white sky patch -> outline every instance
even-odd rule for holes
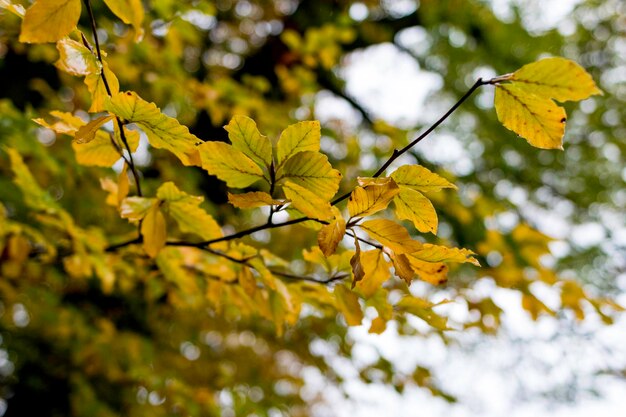
[[[347,57],[341,70],[341,76],[347,81],[346,92],[360,103],[376,118],[381,118],[400,127],[407,128],[414,126],[421,118],[424,108],[424,103],[427,96],[442,87],[442,81],[440,76],[434,73],[420,70],[417,62],[407,54],[400,51],[393,45],[388,43],[373,46],[361,51],[354,52]]]

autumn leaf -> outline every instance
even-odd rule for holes
[[[562,140],[565,130],[566,114],[564,109],[554,103],[551,99],[538,96],[528,92],[524,88],[514,84],[504,84],[496,86],[495,101],[495,106],[498,117],[503,125],[525,139],[533,146],[544,149],[563,149]]]
[[[111,115],[105,115],[97,118],[91,121],[77,130],[74,136],[76,142],[80,144],[87,143],[91,141],[95,138],[97,132],[100,128],[103,125],[115,117]]]
[[[447,275],[449,268],[444,264],[440,262],[429,262],[419,259],[407,253],[406,258],[412,271],[422,280],[434,285],[440,285],[447,282]]]
[[[419,192],[407,187],[401,187],[399,193],[394,197],[395,212],[397,217],[401,220],[406,219],[412,221],[417,230],[424,233],[430,232],[436,235],[438,223],[437,214],[432,204],[429,199]]]
[[[407,230],[399,224],[387,219],[377,219],[363,222],[359,226],[369,234],[369,236],[376,240],[389,249],[398,254],[410,253],[418,250],[422,247],[422,243],[411,238]]]
[[[54,42],[69,34],[77,25],[81,11],[81,0],[37,0],[34,4],[27,9],[22,24],[19,41],[27,43],[39,43]]]
[[[432,172],[426,168],[420,165],[405,165],[400,167],[391,174],[391,178],[393,178],[397,185],[401,187],[407,187],[422,193],[438,191],[445,188],[457,189],[457,187],[444,178]]]
[[[400,190],[393,179],[387,177],[387,181],[368,185],[361,187],[357,186],[351,194],[348,201],[347,207],[351,218],[369,216],[379,211],[384,210]]]
[[[242,152],[230,145],[222,142],[206,142],[198,147],[202,164],[202,168],[206,170],[212,175],[216,176],[223,181],[230,187],[237,188],[245,188],[260,180],[265,178],[262,170],[256,163]]]
[[[350,326],[356,326],[360,325],[363,318],[363,313],[356,294],[345,286],[343,285],[338,285],[333,288],[338,310],[343,314],[347,324]]]
[[[175,220],[182,232],[195,234],[206,240],[218,238],[222,236],[222,232],[220,227],[213,217],[201,208],[200,204],[204,201],[203,197],[190,195],[178,189],[173,182],[166,182],[157,189],[157,198],[163,201],[162,210]]]
[[[104,0],[105,3],[113,13],[125,23],[132,25],[135,32],[135,41],[139,41],[143,36],[144,31],[142,27],[142,23],[144,18],[144,9],[141,0]]]
[[[244,209],[261,207],[264,206],[285,204],[288,201],[284,200],[274,199],[271,195],[265,192],[255,191],[256,192],[251,192],[239,194],[234,194],[228,193],[228,199],[229,203],[238,208]]]
[[[322,227],[318,234],[318,245],[326,257],[334,254],[345,233],[346,229],[346,223],[339,210],[333,207],[334,219],[329,224]]]
[[[370,298],[379,290],[384,282],[388,280],[391,276],[388,263],[385,259],[382,250],[376,249],[375,250],[363,251],[360,255],[360,263],[363,271],[363,275],[361,279],[357,281],[353,281],[353,287],[356,282],[356,287],[365,298]]]
[[[524,66],[512,74],[502,77],[505,84],[500,83],[496,85],[495,102],[496,113],[503,125],[525,139],[533,146],[545,149],[562,149],[562,139],[564,135],[566,118],[565,110],[556,104],[553,99],[563,102],[572,100],[579,101],[595,94],[602,94],[591,77],[584,69],[574,62],[560,57],[543,59]]]
[[[524,91],[542,97],[547,97],[555,99],[561,102],[568,101],[580,101],[593,95],[602,94],[601,90],[597,87],[591,76],[585,69],[575,62],[561,57],[550,57],[525,65],[513,73],[509,79],[519,86],[523,85]]]
[[[297,154],[288,160],[278,172],[277,177],[277,181],[283,179],[293,182],[313,192],[321,198],[327,201],[331,199],[337,192],[341,178],[341,174],[335,169],[333,169],[326,156],[318,152],[306,151]]]
[[[107,62],[103,60],[101,70],[96,73],[90,74],[84,78],[84,82],[92,96],[92,103],[88,111],[93,113],[107,110],[106,102],[109,100],[109,90],[112,95],[117,95],[119,92],[119,82],[117,77],[110,69]],[[102,75],[103,74],[107,81],[106,86]],[[109,88],[106,88],[107,84]]]
[[[59,58],[55,65],[61,70],[75,76],[86,76],[92,74],[99,74],[100,70],[96,56],[87,47],[80,43],[69,38],[63,38],[56,43],[56,47],[59,52]]]
[[[445,302],[435,304],[427,300],[411,296],[407,296],[398,301],[397,308],[419,317],[431,326],[439,330],[451,330],[447,324],[447,318],[444,317],[436,313],[432,308],[445,303]]]
[[[268,138],[260,133],[255,122],[251,119],[245,116],[235,115],[225,127],[233,147],[241,151],[247,156],[261,166],[264,166],[269,169],[272,162],[272,145]]]
[[[324,221],[330,221],[333,217],[333,212],[329,202],[321,198],[314,192],[295,183],[287,181],[283,186],[283,190],[287,199],[289,199],[294,207],[308,217]]]
[[[423,261],[432,262],[447,262],[470,263],[476,266],[480,266],[479,262],[472,256],[476,254],[468,249],[453,248],[425,243],[422,248],[410,254],[413,257]]]
[[[153,198],[135,197],[126,197],[122,202],[120,206],[120,214],[122,218],[126,218],[130,221],[138,221],[144,218],[148,212],[156,203],[157,199]]]
[[[122,92],[114,95],[105,102],[105,109],[127,121],[137,123],[147,135],[150,143],[153,147],[166,149],[178,157],[184,165],[198,165],[196,145],[202,142],[196,136],[190,133],[187,127],[182,125],[175,119],[163,114],[155,104],[143,100],[135,92]]]
[[[151,258],[155,258],[159,252],[165,245],[167,236],[165,219],[160,209],[159,204],[155,203],[150,207],[142,221],[140,230],[143,240],[143,246],[145,251]]]
[[[277,144],[277,162],[279,167],[290,158],[298,153],[306,151],[311,151],[315,152],[319,151],[321,134],[320,125],[318,121],[304,121],[289,126],[282,132]]]

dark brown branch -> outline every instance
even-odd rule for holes
[[[497,83],[501,80],[497,78],[485,81],[480,77],[472,86],[449,110],[424,132],[407,145],[400,150],[394,149],[392,154],[388,159],[376,172],[373,176],[374,178],[378,177],[398,158],[428,136],[456,110],[480,87],[484,85]],[[351,193],[349,192],[332,201],[333,206],[349,197]]]
[[[97,32],[97,27],[95,17],[91,5],[90,0],[84,0],[89,16],[94,39],[97,58],[100,63],[101,67],[100,75],[108,95],[112,98],[112,92],[105,74],[104,67],[99,40]],[[115,116],[117,125],[120,132],[120,138],[129,155],[127,162],[133,175],[138,195],[142,197],[142,192],[139,177],[130,147],[123,128],[123,124],[121,120],[118,116]],[[91,51],[91,49],[83,36],[83,42]]]
[[[400,150],[395,149],[389,158],[376,172],[372,177],[378,177],[400,156],[405,153],[429,135],[455,111],[480,87],[484,85],[496,84],[507,80],[507,75],[501,77],[497,77],[486,81],[480,78],[470,88],[450,109],[422,134]],[[281,227],[300,223],[305,221],[316,220],[306,217],[294,219],[279,223],[272,223],[271,220],[264,224],[240,231],[233,234],[210,240],[196,243],[188,242],[168,242],[167,244],[173,246],[185,246],[202,248],[215,243],[232,240],[247,236],[259,231]],[[331,204],[335,205],[349,197],[352,192],[348,192],[332,201]],[[379,247],[380,245],[373,244],[372,246]],[[369,244],[373,242],[365,242]]]

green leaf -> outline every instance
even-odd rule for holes
[[[29,169],[24,162],[20,154],[15,149],[9,148],[4,148],[10,158],[12,170],[14,174],[14,183],[19,187],[22,192],[26,205],[33,209],[49,213],[54,213],[59,212],[60,208],[54,199],[46,192],[42,190],[32,175]]]
[[[174,154],[186,165],[199,165],[196,146],[202,142],[196,136],[190,133],[187,127],[182,125],[175,119],[163,114],[157,106],[140,98],[136,93],[128,91],[114,95],[105,102],[105,109],[129,122],[137,123],[147,135],[150,143],[153,147],[166,149]]]
[[[419,165],[405,165],[400,167],[390,175],[400,187],[407,187],[420,192],[431,192],[438,191],[444,188],[448,188],[457,189],[457,187],[444,178]]]
[[[289,126],[282,132],[277,144],[277,157],[278,167],[290,158],[300,152],[309,151],[317,152],[320,148],[321,131],[319,121],[304,121]]]
[[[432,204],[429,199],[419,192],[406,187],[401,187],[400,192],[394,197],[395,210],[396,216],[402,220],[406,219],[412,221],[417,230],[424,233],[429,232],[436,234],[437,230],[438,221],[436,212]]]
[[[320,197],[328,201],[337,193],[341,179],[341,174],[331,166],[326,156],[318,152],[308,151],[301,152],[289,159],[279,171],[277,180],[286,179],[299,185],[315,193]]]
[[[259,165],[270,169],[272,158],[272,146],[268,138],[260,133],[254,121],[248,117],[244,116],[236,115],[231,120],[225,127],[228,133],[233,147],[241,151]]]
[[[201,145],[198,148],[203,169],[207,170],[211,174],[226,182],[229,187],[238,188],[244,188],[251,185],[261,179],[265,178],[260,167],[249,158],[242,152],[230,145],[222,142],[206,142]]]
[[[54,42],[69,34],[77,26],[81,11],[81,0],[37,0],[32,6],[27,9],[22,24],[19,41],[27,43],[39,43]]]

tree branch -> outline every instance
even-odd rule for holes
[[[378,177],[400,156],[408,151],[417,144],[428,136],[455,111],[480,87],[484,85],[496,84],[506,80],[506,75],[488,80],[478,79],[464,95],[442,116],[424,132],[407,145],[399,150],[395,148],[392,154],[388,159],[376,172],[373,177]],[[182,246],[203,248],[212,244],[227,241],[233,240],[247,236],[259,231],[287,226],[300,223],[311,220],[317,220],[305,217],[290,220],[280,223],[272,223],[271,218],[264,224],[247,229],[222,237],[197,243],[180,241],[181,242],[168,242],[167,245],[174,246]],[[352,192],[348,192],[332,201],[330,205],[335,205],[349,197]],[[124,246],[135,243],[140,243],[141,239],[139,238],[132,241],[128,242]],[[382,248],[381,246],[368,241],[363,242],[373,246]]]
[[[96,49],[96,54],[101,66],[101,70],[100,75],[108,95],[112,98],[112,94],[104,69],[104,63],[102,57],[95,17],[91,5],[90,0],[84,0],[89,16]],[[142,192],[139,177],[130,147],[127,139],[125,133],[121,119],[117,116],[115,116],[116,122],[120,133],[120,137],[129,155],[128,161],[127,162],[132,172],[137,191],[137,196],[142,196]],[[91,49],[83,35],[83,41],[87,46],[91,51]]]

